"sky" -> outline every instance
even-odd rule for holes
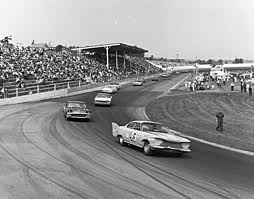
[[[107,43],[125,43],[131,45],[136,45],[149,51],[148,56],[152,55],[159,57],[176,58],[178,53],[178,58],[191,59],[228,59],[241,58],[254,60],[254,0],[0,0],[0,38],[11,35],[13,44],[20,43],[25,46],[30,45],[33,40],[37,43],[50,43],[54,46],[60,44],[68,46],[83,46]]]

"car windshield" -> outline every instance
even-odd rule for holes
[[[157,132],[164,133],[168,133],[168,127],[160,123],[143,123],[142,126],[142,130],[148,132]]]
[[[69,109],[70,108],[86,108],[86,105],[84,103],[70,102],[68,104]]]
[[[111,97],[110,96],[109,94],[103,93],[98,93],[96,97],[107,98]]]
[[[108,85],[106,86],[104,87],[106,88],[113,88],[113,85]]]

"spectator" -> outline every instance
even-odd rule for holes
[[[247,85],[245,79],[243,82],[243,91],[246,92],[247,90]]]
[[[123,58],[119,56],[119,65],[117,69],[111,64],[112,68],[108,70],[103,62],[106,60],[101,54],[99,58],[96,56],[83,54],[77,55],[73,54],[71,50],[65,49],[57,52],[57,51],[50,49],[38,49],[26,47],[15,46],[9,42],[2,42],[0,45],[0,82],[7,82],[14,79],[18,88],[24,88],[27,80],[34,79],[37,84],[45,84],[49,82],[57,82],[63,80],[80,80],[87,83],[98,82],[106,82],[113,78],[125,78],[136,75],[156,73],[161,70],[147,62],[144,58],[138,57],[132,57],[128,56],[125,63],[130,66],[123,68]]]
[[[242,82],[241,80],[240,85],[241,92],[243,92],[243,80]]]
[[[250,82],[249,87],[249,94],[251,97],[252,93],[252,87]]]
[[[231,85],[231,91],[234,91],[234,83],[232,81],[230,85]]]

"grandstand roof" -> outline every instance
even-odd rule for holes
[[[117,49],[118,54],[119,53],[121,53],[125,52],[125,54],[136,54],[145,53],[149,51],[144,49],[143,49],[136,46],[131,46],[126,44],[120,43],[111,43],[107,44],[104,44],[94,45],[82,47],[71,49],[75,51],[78,50],[83,51],[96,52],[101,53],[105,53],[105,49],[108,45],[109,49],[109,53],[111,54],[114,54]]]
[[[37,43],[35,44],[36,43],[30,45],[32,46],[29,47],[34,48],[49,48],[48,44],[44,43]]]

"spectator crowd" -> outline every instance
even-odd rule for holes
[[[15,80],[17,87],[24,87],[26,80],[35,79],[37,84],[46,84],[53,81],[56,82],[59,80],[75,80],[84,81],[88,83],[101,82],[109,81],[110,79],[119,77],[126,78],[131,75],[135,74],[137,75],[149,73],[154,73],[160,70],[140,58],[128,58],[133,62],[127,67],[122,67],[121,64],[117,70],[112,66],[109,70],[104,63],[90,55],[73,53],[69,48],[65,48],[60,51],[53,49],[34,48],[21,46],[16,46],[12,44],[7,40],[1,40],[0,45],[0,75],[1,87],[3,83],[7,83],[12,80]]]
[[[197,75],[190,75],[190,81],[186,81],[185,83],[185,87],[186,89],[191,91],[206,90],[211,90],[215,88],[220,89],[226,86],[226,85],[230,85],[230,89],[231,91],[235,91],[235,87],[239,85],[239,90],[242,92],[248,92],[250,96],[251,94],[252,96],[252,84],[254,84],[254,78],[252,78],[253,74],[249,72],[250,75],[245,76],[240,74],[230,74],[223,76],[212,76],[208,74],[205,74],[201,73]]]

